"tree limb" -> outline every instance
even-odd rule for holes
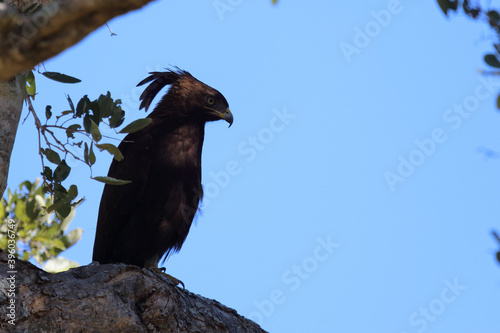
[[[44,5],[40,10],[31,15],[24,15],[14,8],[9,6],[4,3],[0,3],[0,81],[4,81],[20,73],[31,69],[38,64],[54,56],[83,39],[88,34],[115,17],[136,9],[140,8],[153,0],[57,0]]]
[[[0,286],[0,331],[5,332],[176,332],[182,333],[195,332],[245,332],[266,333],[257,324],[237,314],[237,312],[219,303],[174,286],[172,282],[162,274],[130,265],[118,264],[99,265],[95,262],[89,265],[54,274],[47,273],[28,262],[15,261],[15,280],[12,284],[16,285],[15,325],[9,324],[9,290],[12,280],[8,280],[10,268],[7,264],[7,253],[0,253],[0,275],[2,279]]]
[[[0,198],[2,197],[7,185],[7,181],[11,155],[22,110],[23,102],[23,91],[22,86],[25,85],[26,76],[21,74],[16,76],[12,79],[4,82],[0,82]]]

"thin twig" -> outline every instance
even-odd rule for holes
[[[104,24],[107,26],[107,27],[111,34],[111,36],[117,36],[117,34],[113,32],[107,23]]]
[[[493,230],[492,233],[495,239],[500,243],[500,236],[496,233],[497,232]]]
[[[36,129],[37,127],[38,141],[39,148],[38,152],[40,156],[41,160],[42,168],[43,172],[45,169],[44,161],[42,152],[41,141],[41,124],[39,119],[35,111],[31,102],[31,96],[28,96],[27,100],[29,112],[33,115],[35,123]],[[44,173],[42,172],[43,182],[43,184],[47,184],[47,180]],[[52,194],[51,188],[50,190],[51,194]]]

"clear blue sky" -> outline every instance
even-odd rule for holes
[[[139,89],[134,86],[151,71],[175,64],[225,94],[235,118],[232,128],[221,122],[207,124],[203,157],[203,182],[207,191],[205,206],[181,251],[166,262],[167,272],[184,281],[188,290],[219,301],[258,322],[269,332],[484,332],[499,332],[500,267],[493,258],[499,246],[490,235],[492,228],[500,228],[500,159],[486,159],[479,151],[481,147],[500,150],[500,117],[494,106],[500,83],[477,73],[485,67],[481,57],[491,49],[491,32],[484,26],[461,17],[446,19],[434,1],[387,1],[339,2],[282,1],[275,7],[268,1],[232,1],[231,11],[217,13],[211,0],[195,2],[179,1],[157,1],[141,10],[111,21],[109,26],[119,35],[111,38],[107,28],[99,29],[76,46],[44,64],[47,70],[74,75],[83,81],[76,85],[59,85],[39,76],[35,107],[42,115],[46,104],[52,104],[54,112],[66,109],[65,93],[77,100],[87,93],[92,100],[109,90],[114,98],[122,98],[129,120],[145,116],[138,108]],[[102,185],[89,179],[88,168],[74,164],[70,183],[79,182],[80,194],[86,198],[71,226],[84,228],[83,240],[62,255],[85,265],[90,262]],[[33,180],[40,173],[36,136],[31,117],[19,129],[10,171],[10,188],[27,179]],[[102,153],[93,174],[106,175],[111,159]]]

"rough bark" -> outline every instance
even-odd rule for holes
[[[7,185],[7,181],[11,155],[18,126],[22,110],[23,102],[23,93],[21,87],[25,80],[25,76],[21,74],[16,76],[12,79],[4,82],[0,82],[0,197],[2,197]]]
[[[257,332],[261,333],[265,332],[255,323],[237,314],[237,312],[213,300],[208,299],[177,287],[166,277],[160,273],[130,265],[118,264],[99,265],[95,262],[89,265],[54,274],[48,273],[27,262],[19,261],[15,262],[15,274],[8,273],[12,268],[8,266],[6,253],[0,253],[0,274],[2,278],[0,285],[0,331],[5,332],[168,332]],[[9,324],[9,290],[11,284],[15,285],[15,325]],[[15,275],[15,281],[7,279],[10,275]]]
[[[80,41],[87,35],[111,19],[115,17],[139,8],[153,0],[57,0],[44,5],[42,9],[31,15],[24,15],[15,8],[0,2],[0,81],[4,81],[23,71],[29,70],[41,62],[48,59]]]

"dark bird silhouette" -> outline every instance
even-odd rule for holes
[[[149,77],[140,82],[138,86],[151,82],[140,96],[141,103],[140,108],[147,111],[153,100],[160,90],[170,84],[170,88],[148,117],[152,119],[151,123],[142,130],[127,135],[118,147],[125,158],[121,161],[113,160],[107,176],[132,181],[125,185],[106,185],[101,198],[93,255],[93,260],[102,263],[125,263],[144,267],[157,268],[161,258],[179,250],[185,240],[203,194],[201,182],[201,157],[205,123],[222,119],[226,120],[231,127],[233,118],[225,98],[221,93],[193,77],[190,73],[177,68],[163,72],[151,72]]]

